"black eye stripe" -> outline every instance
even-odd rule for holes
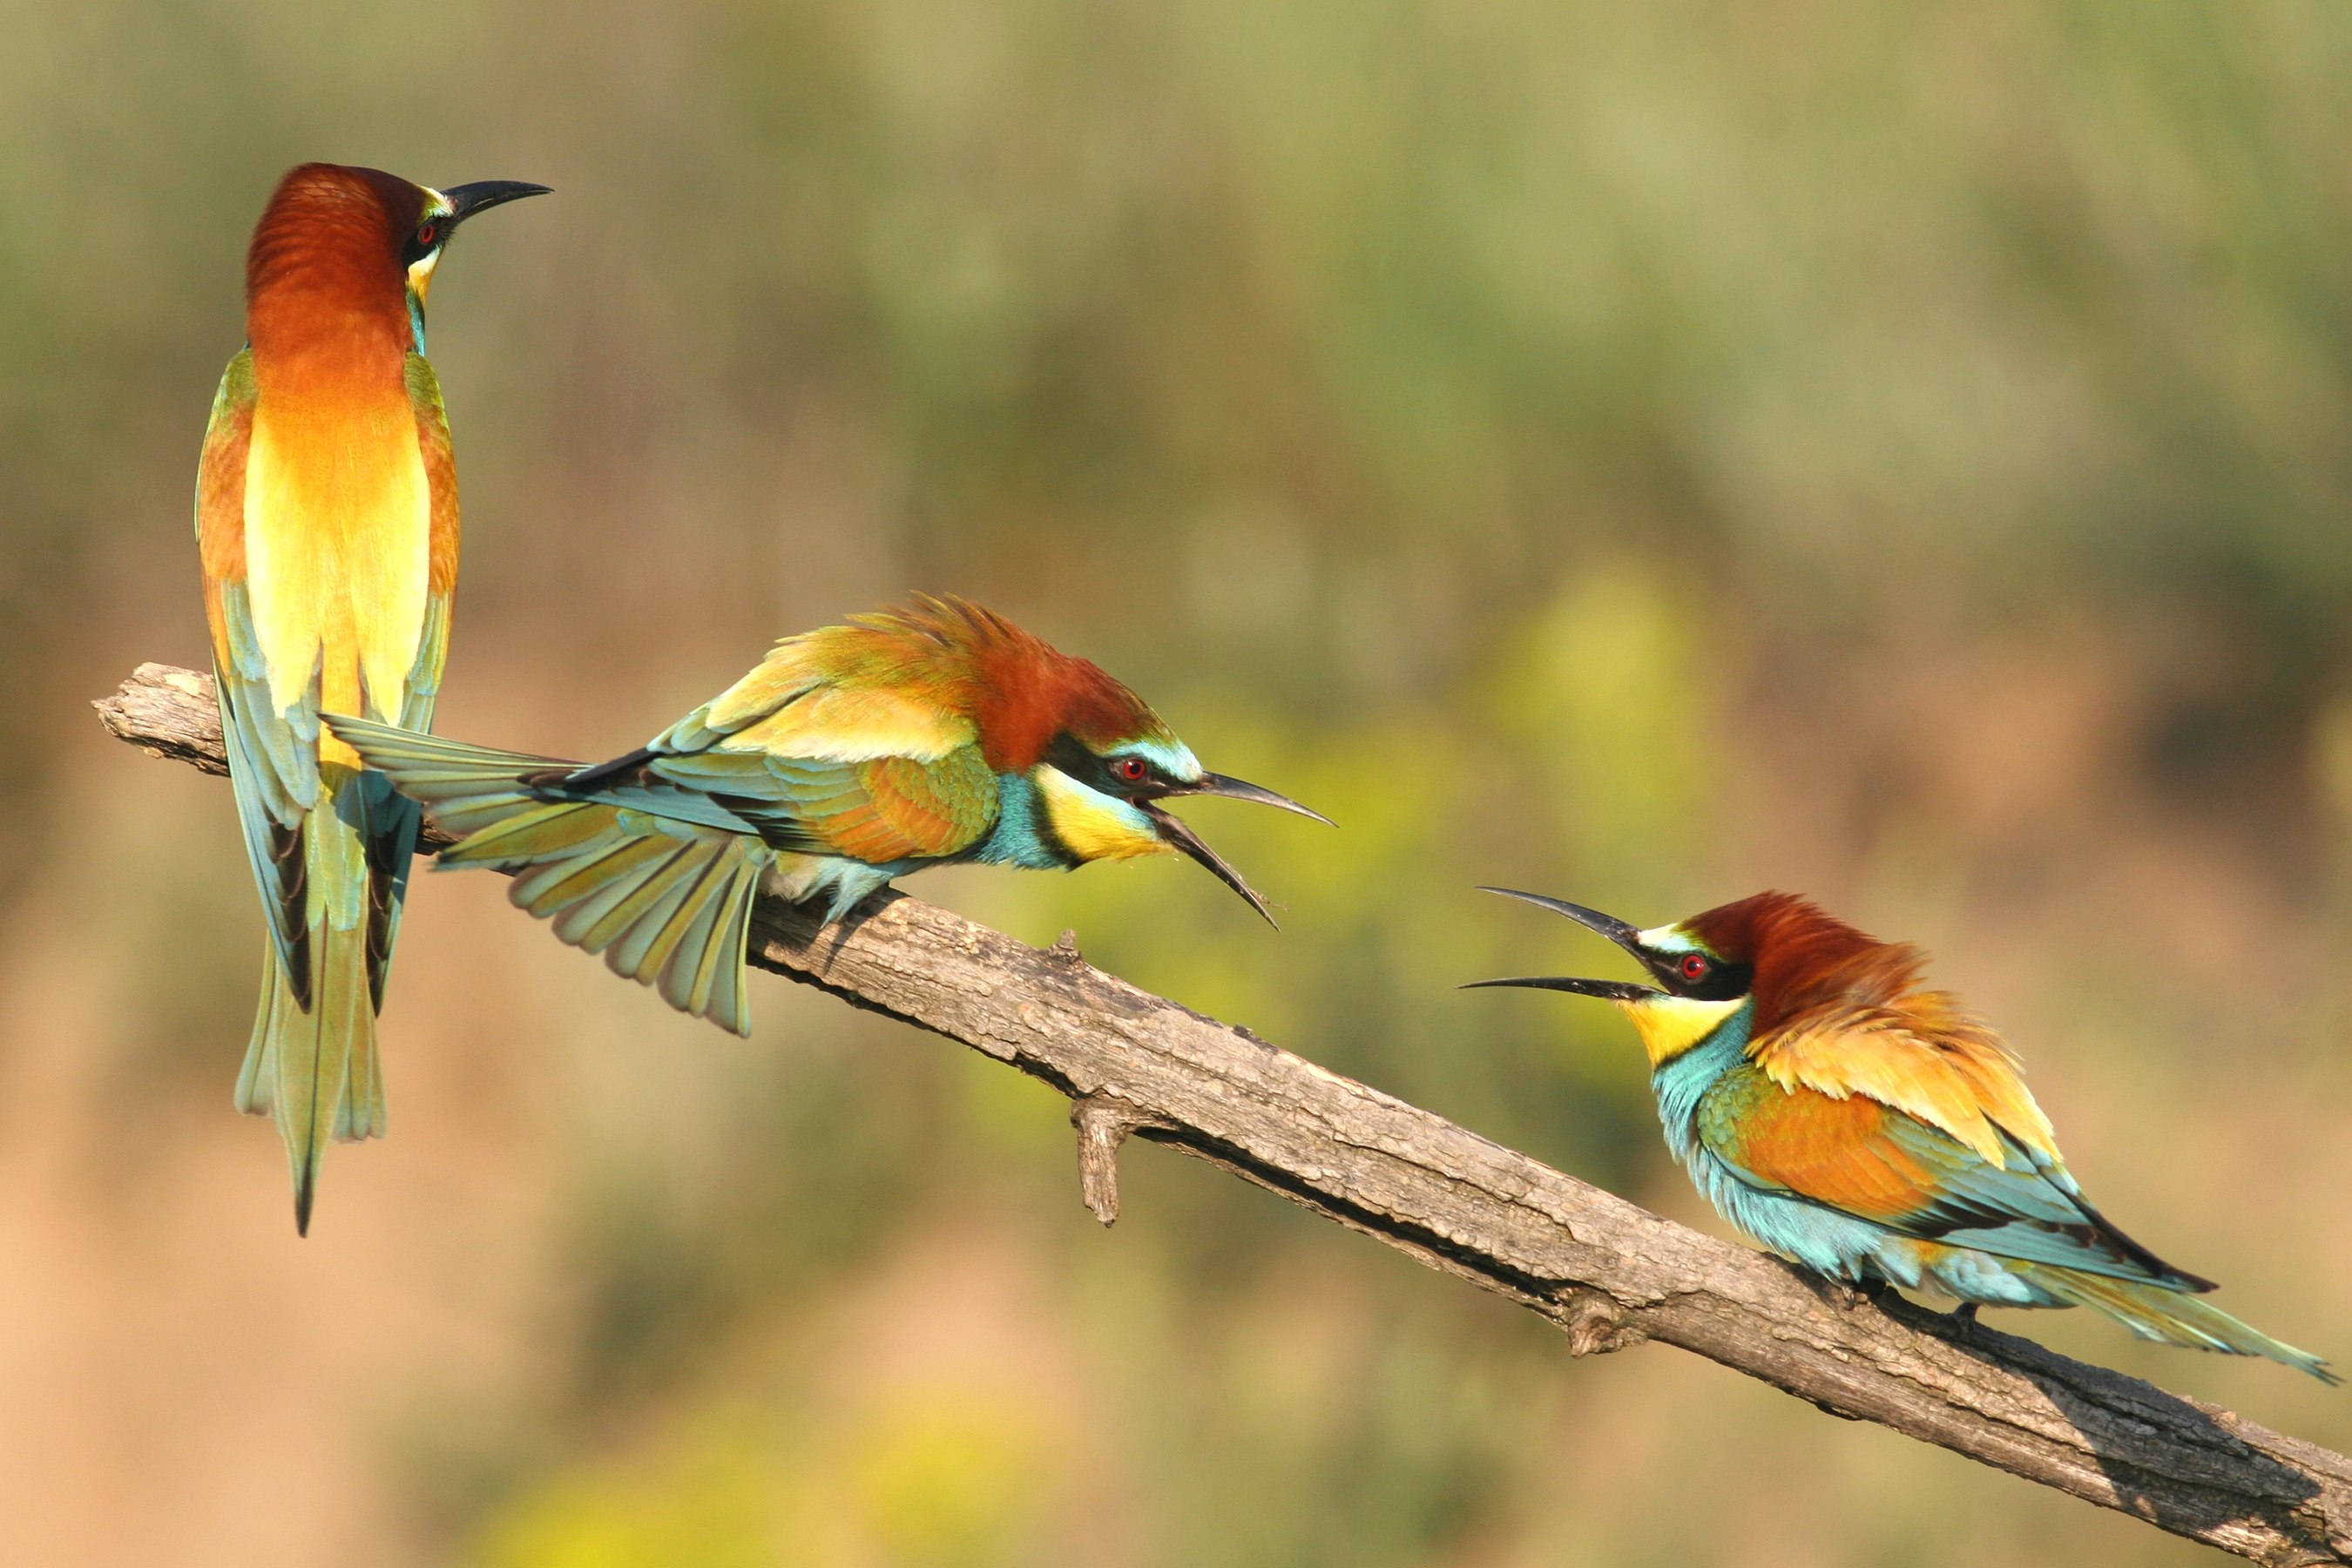
[[[1158,768],[1150,759],[1133,754],[1104,755],[1090,751],[1066,731],[1057,736],[1046,752],[1046,760],[1071,777],[1099,790],[1117,793],[1146,787],[1159,787],[1162,782]]]
[[[1645,961],[1657,980],[1670,994],[1692,999],[1711,1001],[1728,1000],[1747,994],[1755,984],[1752,965],[1691,952],[1666,953],[1644,952]]]
[[[413,266],[423,259],[446,239],[450,221],[445,216],[436,216],[422,222],[403,247],[404,265]]]

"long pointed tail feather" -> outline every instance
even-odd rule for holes
[[[444,868],[484,866],[516,873],[509,899],[536,917],[549,920],[561,941],[603,956],[612,971],[656,989],[670,1005],[743,1035],[750,1031],[742,970],[751,911],[762,877],[776,857],[756,836],[601,799],[556,799],[524,780],[572,763],[494,750],[331,716],[334,731],[447,830],[466,836],[439,860]]]
[[[331,766],[324,771],[322,796],[294,837],[305,861],[308,921],[295,956],[308,963],[307,984],[299,991],[274,942],[266,952],[264,992],[236,1091],[236,1103],[244,1112],[273,1115],[286,1147],[294,1188],[297,1230],[306,1235],[327,1144],[383,1135],[387,1117],[374,1025],[383,962],[389,956],[388,910],[377,889],[387,853],[405,854],[405,846],[371,847],[384,833],[372,831],[368,784],[351,771]]]
[[[2324,1359],[2264,1334],[2198,1296],[2151,1283],[2128,1280],[2055,1266],[2011,1262],[2009,1267],[2067,1303],[2091,1307],[2114,1318],[2138,1338],[2228,1354],[2266,1357],[2335,1385],[2342,1381]]]

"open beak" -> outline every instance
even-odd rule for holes
[[[453,227],[478,213],[518,199],[551,193],[551,187],[530,183],[513,181],[484,181],[446,188],[441,193],[451,205],[450,224]]]
[[[1242,880],[1242,873],[1225,864],[1225,858],[1210,847],[1178,817],[1143,798],[1135,804],[1160,829],[1160,837],[1209,868],[1209,873],[1244,898],[1276,931],[1283,928],[1254,887]],[[1253,799],[1263,806],[1278,806],[1302,816],[1310,816],[1326,828],[1335,825],[1322,811],[1309,811],[1289,796],[1219,773],[1202,773],[1198,782],[1160,794],[1160,800],[1177,795],[1223,795],[1224,799]]]
[[[1185,823],[1148,799],[1134,803],[1151,818],[1168,842],[1205,868],[1252,905],[1271,927],[1279,928],[1267,904],[1224,859],[1204,843]],[[1271,805],[1331,826],[1328,817],[1275,792],[1229,776],[1204,773],[1198,782],[1165,792],[1164,796],[1213,795]]]
[[[1655,988],[1637,983],[1574,977],[1531,976],[1501,978],[1465,983],[1458,988],[1515,987],[1553,990],[1621,1002],[1630,1002],[1660,996],[1664,994]]]
[[[1572,977],[1512,977],[1468,983],[1460,988],[1508,987],[1549,989],[1621,1002],[1637,1001],[1665,994],[1657,988],[1638,983]],[[1554,911],[1605,936],[1638,958],[1644,957],[1639,944],[1639,928],[1590,908],[1527,892],[1486,886],[1477,889],[1515,899]]]
[[[1180,819],[1150,802],[1139,803],[1139,807],[1154,823],[1163,838],[1187,856],[1199,863],[1247,901],[1273,928],[1280,929],[1265,900],[1247,884],[1242,876]]]

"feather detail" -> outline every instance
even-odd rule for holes
[[[381,908],[373,892],[382,859],[396,856],[404,867],[415,829],[414,809],[392,795],[380,779],[331,764],[322,780],[321,798],[296,839],[304,867],[304,923],[298,972],[278,962],[274,948],[266,965],[264,994],[235,1097],[240,1110],[273,1116],[285,1143],[294,1186],[298,1230],[307,1232],[327,1143],[383,1135],[386,1115],[374,1018],[381,994]],[[395,825],[372,820],[388,810]],[[304,983],[299,992],[289,977],[297,972]],[[397,824],[404,824],[408,837],[399,839]]]
[[[1871,1098],[1783,1092],[1752,1092],[1735,1101],[1720,1090],[1703,1113],[1702,1136],[1759,1184],[1784,1189],[1846,1212],[1890,1223],[1916,1214],[1933,1204],[1937,1176],[1886,1136],[1888,1118],[1898,1113]]]
[[[2058,1158],[2053,1128],[2021,1079],[2012,1057],[1992,1030],[1964,1012],[1948,994],[1923,991],[1876,1004],[1826,1005],[1751,1041],[1748,1055],[1782,1089],[1810,1089],[1834,1099],[1864,1095],[1943,1131],[1992,1163],[2002,1163],[2004,1133],[2047,1158]]]
[[[2061,1304],[2087,1306],[2117,1321],[2137,1337],[2182,1347],[2234,1355],[2264,1357],[2303,1372],[2331,1386],[2343,1383],[2325,1359],[2271,1337],[2199,1297],[2148,1284],[2041,1264],[2015,1264],[2011,1267],[2029,1282],[2043,1289]]]
[[[2001,1163],[2004,1134],[2048,1160],[2058,1159],[2053,1130],[2022,1080],[2015,1058],[1999,1036],[1948,993],[1928,989],[1920,979],[1927,955],[1914,945],[1881,942],[1794,894],[1767,892],[1712,910],[1684,922],[1682,929],[1718,958],[1753,965],[1753,1011],[1747,1054],[1783,1089],[1810,1089],[1836,1099],[1864,1094],[1948,1134],[1992,1163]]]
[[[568,763],[466,744],[362,720],[330,714],[326,721],[342,740],[446,828],[467,836],[440,858],[443,868],[482,866],[517,873],[509,899],[535,917],[551,921],[560,940],[604,957],[613,971],[654,988],[672,1005],[741,1035],[751,1028],[742,971],[751,907],[762,878],[776,858],[747,823],[687,791],[624,783],[587,799],[567,799],[538,782],[573,771]],[[675,815],[622,803],[675,806]]]
[[[258,219],[247,257],[247,338],[262,359],[302,366],[306,378],[318,381],[347,378],[376,385],[398,380],[403,357],[413,349],[402,244],[423,215],[427,199],[423,188],[380,170],[310,163],[288,171]]]
[[[994,773],[1020,773],[1036,765],[1062,732],[1099,747],[1122,740],[1174,742],[1172,731],[1131,691],[1090,662],[1064,654],[995,613],[961,598],[920,596],[911,605],[782,639],[754,670],[652,742],[651,750],[684,752],[705,749],[724,736],[786,754],[861,760],[886,755],[932,757],[977,740]]]
[[[792,695],[761,718],[725,733],[728,751],[756,751],[782,757],[860,762],[888,758],[932,761],[975,742],[978,731],[969,717],[938,702],[890,689],[843,686],[795,678],[791,683]]]

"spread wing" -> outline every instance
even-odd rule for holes
[[[975,745],[961,747],[935,759],[887,757],[850,760],[789,756],[730,747],[653,759],[645,766],[647,775],[698,792],[754,826],[766,842],[782,850],[846,857],[879,865],[904,859],[949,858],[976,845],[993,826],[998,809],[998,783]]]
[[[671,728],[644,750],[573,777],[572,789],[608,777],[625,794],[628,776],[695,790],[754,826],[770,845],[788,851],[847,857],[874,864],[953,857],[980,843],[995,825],[1000,801],[998,782],[983,758],[972,721],[942,703],[832,668],[820,635],[786,639],[744,679]]]
[[[2119,1231],[2089,1204],[2053,1151],[2046,1153],[2005,1132],[1990,1156],[1950,1132],[1857,1088],[1835,1095],[1808,1085],[1784,1086],[1762,1065],[1749,1062],[1727,1072],[1701,1100],[1696,1127],[1701,1142],[1739,1179],[1759,1189],[1787,1194],[1882,1224],[1903,1235],[2027,1261],[2054,1264],[2113,1277],[2197,1287],[2205,1283],[2171,1267]]]

